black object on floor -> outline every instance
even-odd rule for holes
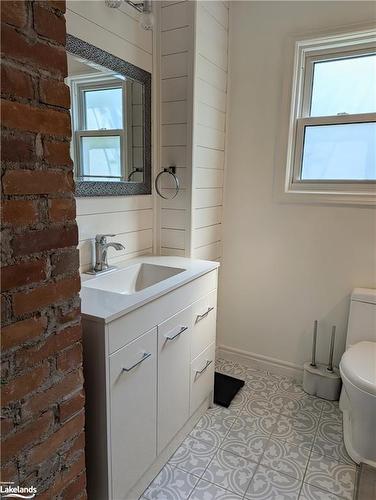
[[[245,382],[230,376],[215,372],[214,393],[214,403],[219,405],[228,408],[231,402],[239,390],[244,386]]]

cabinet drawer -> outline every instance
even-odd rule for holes
[[[216,332],[217,299],[217,290],[216,289],[192,305],[192,320],[193,324],[192,331],[192,340],[191,359],[193,360],[205,349],[212,343],[215,342]]]
[[[108,328],[108,343],[109,353],[112,353],[139,337],[142,333],[161,323],[179,311],[217,287],[217,270],[214,270],[154,300],[109,323]]]
[[[212,343],[209,347],[191,363],[191,383],[190,406],[190,414],[192,415],[199,407],[202,403],[214,389],[215,352],[215,343]]]
[[[157,452],[160,453],[183,426],[189,417],[190,366],[191,320],[191,310],[189,306],[188,308],[180,312],[158,326],[158,435]]]
[[[111,456],[112,478],[112,498],[119,500],[126,498],[126,493],[137,481],[152,463],[156,457],[156,420],[157,388],[156,384],[157,376],[157,329],[155,328],[110,356],[110,402],[111,424]]]

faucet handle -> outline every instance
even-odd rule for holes
[[[106,238],[109,237],[113,237],[117,235],[115,234],[97,234],[95,238],[96,242],[101,244],[105,244],[106,242]]]

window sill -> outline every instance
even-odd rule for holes
[[[357,192],[340,190],[340,188],[331,191],[327,189],[323,190],[313,189],[306,185],[302,186],[303,185],[290,185],[278,194],[278,201],[284,203],[318,204],[335,205],[346,205],[364,207],[376,207],[376,185],[374,190],[362,191]]]

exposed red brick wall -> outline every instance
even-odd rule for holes
[[[2,384],[1,389],[2,417],[1,481],[12,481],[21,486],[36,486],[38,499],[67,499],[86,498],[86,485],[84,447],[84,402],[79,292],[80,282],[78,271],[77,235],[72,167],[69,152],[70,137],[69,92],[63,81],[67,71],[65,45],[65,1],[30,1],[1,1],[2,67],[1,71],[2,165],[2,262],[1,285],[2,311]]]

